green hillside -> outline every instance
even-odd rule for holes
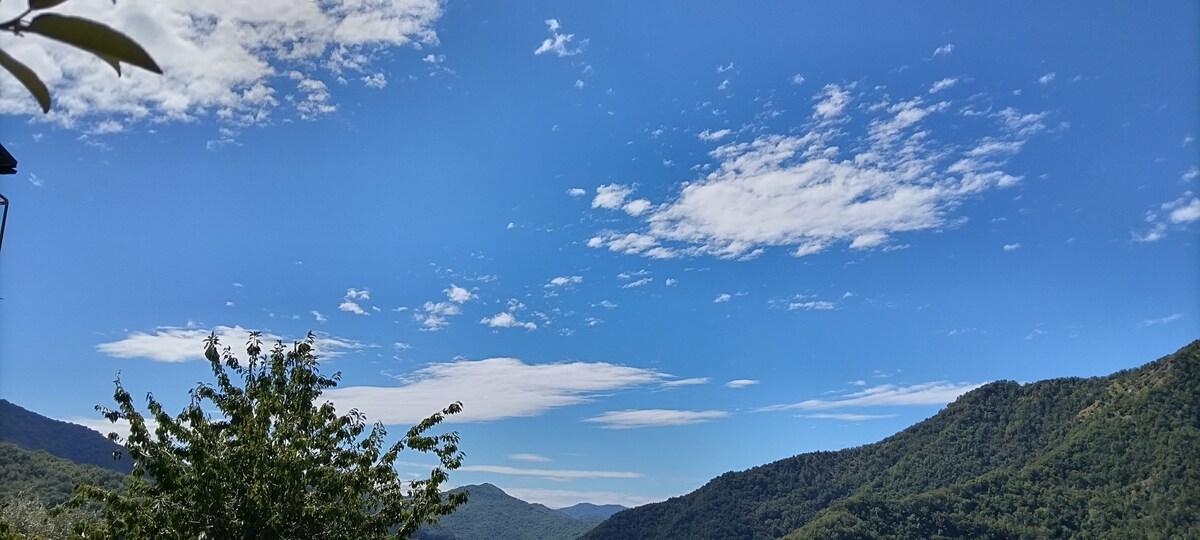
[[[966,394],[934,416],[880,442],[843,451],[808,453],[740,472],[723,474],[689,495],[617,513],[584,536],[589,539],[714,538],[726,539],[819,538],[903,538],[1156,537],[1200,537],[1200,403],[1200,341],[1145,366],[1106,377],[1056,379],[1024,385],[998,381]]]
[[[4,399],[0,399],[0,441],[9,441],[29,450],[43,450],[51,454],[77,463],[94,465],[123,473],[129,473],[133,464],[127,459],[113,460],[113,452],[123,449],[95,431],[83,426],[49,418],[27,410]]]
[[[517,540],[567,540],[576,538],[595,526],[598,520],[581,520],[538,504],[532,504],[510,496],[492,484],[482,484],[462,487],[470,492],[468,501],[449,515],[441,517],[438,526],[420,528],[415,538],[423,540],[487,540],[494,539]]]
[[[598,505],[584,502],[567,507],[555,509],[557,511],[578,519],[600,521],[606,519],[616,512],[626,509],[626,507],[615,504]]]
[[[0,441],[0,504],[18,494],[23,494],[39,501],[46,506],[54,506],[70,498],[76,484],[83,483],[114,489],[123,485],[126,475],[93,465],[79,464],[51,455],[44,451],[30,451],[10,442]]]

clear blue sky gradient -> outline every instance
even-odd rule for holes
[[[240,326],[294,339],[310,330],[353,344],[325,362],[350,387],[398,388],[419,383],[463,393],[441,399],[470,401],[506,379],[437,377],[433,370],[499,357],[519,359],[518,381],[547,365],[579,362],[577,372],[549,376],[524,396],[527,413],[455,423],[471,468],[451,475],[455,484],[491,482],[533,501],[633,504],[686,493],[714,476],[804,452],[871,443],[934,413],[947,401],[820,404],[813,402],[927,389],[935,382],[959,390],[990,380],[1099,375],[1153,360],[1200,336],[1200,220],[1193,217],[1200,149],[1200,10],[1195,3],[767,3],[449,3],[436,21],[437,45],[383,48],[370,61],[389,83],[378,89],[313,68],[338,109],[305,121],[284,102],[264,125],[236,126],[236,143],[213,144],[230,125],[209,110],[186,122],[123,121],[123,131],[105,134],[18,114],[4,115],[0,140],[20,160],[19,175],[0,178],[0,190],[13,202],[0,259],[0,397],[56,418],[96,417],[92,405],[109,403],[116,373],[136,397],[149,391],[177,408],[209,369],[201,359],[172,362],[112,353],[133,336]],[[902,132],[928,131],[926,153],[947,152],[942,169],[989,138],[1017,144],[996,168],[1019,180],[939,199],[936,224],[886,228],[887,240],[851,247],[855,235],[835,237],[814,254],[796,256],[802,240],[758,241],[732,258],[713,252],[714,237],[655,236],[673,259],[608,248],[613,234],[648,234],[689,188],[710,183],[735,144],[817,132],[814,108],[828,98],[832,87],[848,98],[833,130],[837,162],[870,148],[871,122],[892,119],[908,99],[938,109]],[[769,218],[717,198],[705,207],[748,229],[779,227],[812,232],[810,206]],[[601,205],[596,189],[613,184],[632,190],[621,202],[644,198],[652,207],[639,215]],[[552,34],[545,20],[557,19],[571,55],[533,53]],[[428,314],[426,302],[446,302],[445,326],[431,332],[414,314]],[[600,420],[638,410],[654,425],[622,429]],[[1005,122],[1004,110],[1035,115],[1040,126],[1021,133]],[[512,314],[511,327],[484,324],[502,312]],[[406,475],[432,460],[407,455]],[[453,284],[471,295],[459,303],[446,296]],[[401,414],[386,403],[367,415]],[[846,227],[836,212],[825,226]],[[338,309],[350,300],[365,314]]]

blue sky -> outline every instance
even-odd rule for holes
[[[317,331],[326,369],[344,375],[332,400],[392,425],[395,432],[455,399],[466,408],[449,428],[460,430],[468,459],[453,483],[491,482],[520,497],[554,506],[582,502],[637,504],[689,492],[714,476],[804,452],[870,443],[930,415],[958,395],[984,382],[1104,374],[1155,359],[1200,336],[1198,7],[1191,2],[1095,7],[1088,3],[963,4],[717,3],[611,4],[261,1],[255,2],[64,3],[61,11],[100,18],[138,38],[165,68],[161,78],[131,68],[118,80],[101,61],[29,38],[2,37],[0,46],[44,75],[57,102],[47,117],[11,79],[0,80],[1,141],[20,161],[19,174],[0,181],[12,204],[0,264],[0,396],[45,415],[101,426],[91,406],[109,403],[116,373],[136,396],[149,391],[178,408],[192,385],[208,376],[199,339],[215,330],[236,348],[250,328],[287,340]],[[416,475],[432,461],[410,454],[400,472]]]

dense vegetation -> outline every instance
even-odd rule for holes
[[[335,386],[339,375],[327,376],[320,373],[313,349],[314,336],[288,347],[279,342],[265,354],[256,331],[247,343],[245,361],[235,357],[227,346],[222,352],[214,334],[205,341],[205,353],[216,382],[200,384],[189,392],[191,402],[176,416],[169,415],[152,395],[147,395],[147,419],[134,404],[131,394],[117,381],[114,396],[116,409],[100,408],[109,421],[127,420],[131,434],[122,442],[134,468],[122,490],[82,485],[71,503],[99,505],[105,526],[116,538],[319,538],[328,539],[407,538],[420,526],[450,512],[465,499],[465,494],[443,497],[439,487],[462,462],[457,433],[427,434],[447,416],[462,410],[457,402],[417,424],[390,446],[384,446],[385,430],[381,424],[369,425],[357,409],[338,414],[331,402],[321,400],[322,390]],[[393,464],[402,450],[432,453],[438,462],[427,479],[401,480]]]
[[[576,538],[596,525],[600,520],[578,519],[539,504],[533,504],[514,498],[491,484],[464,486],[451,492],[469,491],[469,500],[453,513],[440,519],[438,525],[421,528],[413,538],[424,540],[480,540],[495,539],[518,540],[562,540]]]
[[[94,465],[123,473],[131,472],[131,462],[127,459],[114,460],[113,453],[123,448],[98,433],[86,427],[41,416],[0,398],[0,441],[9,441],[29,450],[41,450],[76,463]]]
[[[10,442],[0,442],[0,506],[20,495],[48,506],[54,506],[69,500],[77,484],[84,483],[116,490],[124,485],[125,476],[107,469],[90,465],[74,463],[68,460],[51,455],[44,451],[30,451]]]
[[[584,537],[598,539],[647,538],[902,538],[1144,537],[1154,531],[1170,537],[1200,537],[1200,422],[1200,341],[1145,366],[1106,377],[1057,379],[1025,385],[1009,382],[992,383],[967,394],[933,417],[880,442],[841,451],[804,454],[741,472],[724,474],[689,495],[617,513]]]

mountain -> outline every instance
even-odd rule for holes
[[[474,540],[495,539],[518,540],[567,540],[577,538],[596,525],[599,520],[588,520],[576,518],[538,504],[532,504],[513,497],[491,484],[482,484],[462,487],[452,491],[469,490],[469,500],[452,513],[440,518],[438,526],[422,527],[414,538],[421,540]]]
[[[626,507],[614,504],[604,505],[598,505],[584,502],[568,507],[556,509],[557,511],[578,519],[590,521],[601,521],[609,517],[616,512],[627,509]]]
[[[94,465],[122,473],[129,473],[133,467],[130,459],[113,460],[113,453],[123,448],[95,431],[86,427],[45,417],[18,406],[6,400],[0,399],[0,441],[8,441],[28,450],[43,450],[48,453],[77,463]]]
[[[34,451],[23,448],[12,442],[0,441],[0,504],[19,494],[31,496],[46,506],[53,506],[66,501],[72,494],[76,484],[85,483],[109,489],[117,489],[123,486],[127,476],[102,467],[75,463],[40,450]]]
[[[723,539],[894,538],[981,538],[1144,537],[1152,533],[1165,537],[1200,538],[1200,364],[1200,340],[1175,353],[1135,369],[1103,377],[1053,379],[1024,385],[1009,381],[991,383],[966,394],[934,416],[877,443],[839,451],[807,453],[744,471],[723,474],[687,496],[619,512],[586,534],[585,539],[719,538]]]

